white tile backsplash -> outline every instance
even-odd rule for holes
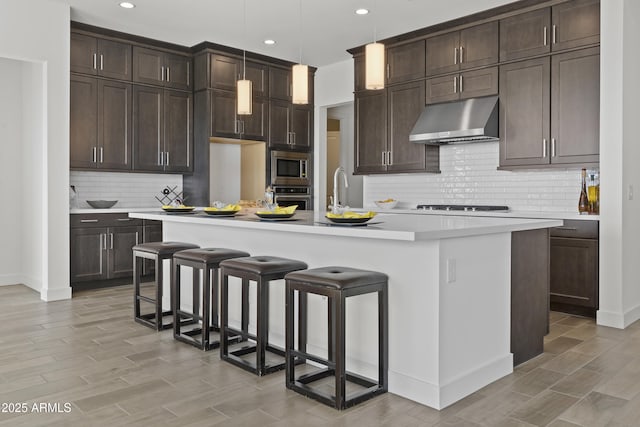
[[[85,200],[119,200],[114,208],[139,207],[155,207],[161,205],[155,197],[160,196],[163,189],[168,186],[177,188],[176,192],[182,191],[182,175],[166,174],[132,173],[88,171],[70,171],[70,184],[75,186],[77,193],[77,208],[90,208]]]
[[[499,142],[483,142],[440,147],[440,164],[441,174],[370,175],[364,178],[364,207],[374,207],[373,201],[391,197],[400,200],[398,207],[411,208],[420,203],[443,204],[452,203],[461,204],[506,205],[513,210],[573,213],[577,211],[581,180],[580,174],[581,164],[572,168],[505,171],[497,170],[499,159]]]

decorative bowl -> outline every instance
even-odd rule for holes
[[[397,204],[399,200],[391,199],[385,199],[387,200],[383,200],[375,201],[376,206],[377,206],[382,209],[390,209],[394,208]]]
[[[118,201],[119,200],[86,200],[87,203],[92,207],[98,209],[105,209],[110,208],[115,205]]]

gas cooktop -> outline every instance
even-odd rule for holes
[[[506,206],[482,205],[454,205],[432,204],[421,204],[417,205],[417,210],[431,210],[454,211],[466,211],[477,212],[475,211],[484,212],[490,211],[495,212],[505,212],[510,209]]]

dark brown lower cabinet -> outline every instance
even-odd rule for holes
[[[599,282],[599,256],[598,221],[565,221],[565,226],[551,229],[550,296],[550,303],[553,310],[594,317],[598,308]]]

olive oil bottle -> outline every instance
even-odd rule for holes
[[[589,214],[589,204],[587,192],[586,181],[586,170],[584,167],[581,172],[582,181],[581,185],[581,189],[579,198],[578,209],[580,214]]]

